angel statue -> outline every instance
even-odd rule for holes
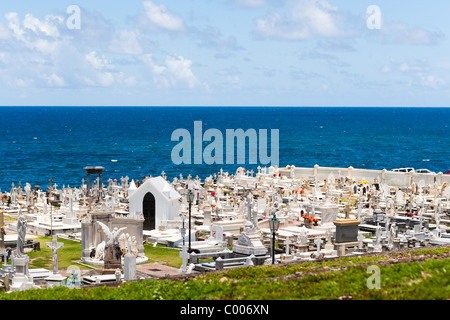
[[[126,229],[128,228],[124,227],[123,227],[119,229],[116,227],[111,232],[109,227],[103,223],[99,221],[95,222],[101,227],[106,238],[105,241],[105,249],[114,245],[118,245],[118,240],[121,233]]]
[[[16,256],[20,258],[24,256],[24,249],[26,230],[27,226],[27,222],[24,218],[20,209],[19,212],[17,222],[17,231],[18,235],[17,244],[17,251]]]
[[[103,272],[110,272],[114,273],[118,269],[122,270],[121,262],[122,252],[121,252],[118,240],[120,235],[127,227],[118,228],[114,228],[111,232],[110,228],[103,223],[98,221],[96,221],[98,225],[102,228],[105,239],[104,241],[105,245],[103,255],[102,253],[104,264],[104,268]]]

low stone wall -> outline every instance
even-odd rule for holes
[[[445,182],[450,183],[450,175],[445,175],[441,172],[436,174],[406,173],[393,172],[385,169],[381,170],[358,169],[351,167],[346,168],[330,167],[321,167],[315,164],[314,168],[305,168],[290,166],[290,168],[280,168],[279,171],[282,175],[295,178],[302,178],[306,179],[313,178],[318,181],[341,178],[348,178],[357,181],[366,180],[373,184],[375,179],[380,183],[384,183],[390,186],[407,187],[413,183],[427,185],[432,185],[436,182],[439,186]]]

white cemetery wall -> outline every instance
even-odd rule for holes
[[[413,173],[413,174],[394,172],[386,170],[376,170],[348,168],[324,167],[317,166],[316,168],[306,168],[294,167],[294,174],[295,178],[308,178],[314,175],[315,170],[316,172],[316,177],[318,181],[322,181],[328,178],[331,173],[335,178],[346,177],[352,178],[353,180],[358,181],[364,179],[368,180],[371,184],[376,178],[385,179],[384,182],[388,185],[404,187],[409,186],[410,182],[414,182],[418,183],[420,180],[424,180],[425,184],[434,184],[435,177],[438,184],[446,182],[450,183],[450,175],[430,174],[423,174]],[[282,171],[284,175],[289,176],[291,171],[286,169]]]

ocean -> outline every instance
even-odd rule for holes
[[[390,169],[402,167],[426,168],[436,172],[450,170],[450,108],[405,108],[261,107],[0,107],[0,190],[10,191],[12,183],[24,186],[26,182],[46,188],[51,177],[58,186],[80,186],[85,175],[84,166],[104,166],[103,181],[125,177],[141,180],[143,176],[159,176],[163,170],[170,181],[180,175],[204,178],[223,169],[233,175],[240,166],[256,171],[259,164],[250,164],[248,155],[245,164],[205,164],[174,164],[171,155],[172,151],[179,142],[170,140],[175,129],[185,129],[190,132],[194,141],[194,121],[202,121],[203,132],[209,129],[217,129],[225,135],[226,129],[256,129],[267,129],[269,137],[272,130],[279,130],[279,166],[312,167],[316,164],[323,166],[371,169]],[[203,142],[204,147],[211,142]]]

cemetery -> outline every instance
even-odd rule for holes
[[[58,186],[50,179],[46,190],[26,184],[12,185],[11,190],[1,193],[0,221],[1,225],[0,252],[3,264],[0,273],[1,290],[9,293],[57,287],[80,288],[112,287],[161,279],[171,279],[176,283],[210,274],[221,283],[232,277],[245,277],[244,272],[279,272],[293,281],[306,281],[302,275],[309,271],[344,270],[352,260],[390,267],[391,260],[426,262],[435,253],[447,263],[450,253],[450,177],[439,173],[421,174],[349,168],[323,168],[317,165],[313,168],[298,168],[294,166],[247,169],[240,166],[234,173],[220,171],[204,179],[179,176],[170,181],[163,171],[159,177],[147,176],[141,182],[124,176],[119,180],[108,179],[105,184],[102,175],[104,167],[85,167],[86,177],[82,179],[80,187]],[[170,262],[148,253],[162,250],[173,258]],[[48,262],[40,267],[35,262],[45,250]],[[74,245],[68,260],[61,254]]]

